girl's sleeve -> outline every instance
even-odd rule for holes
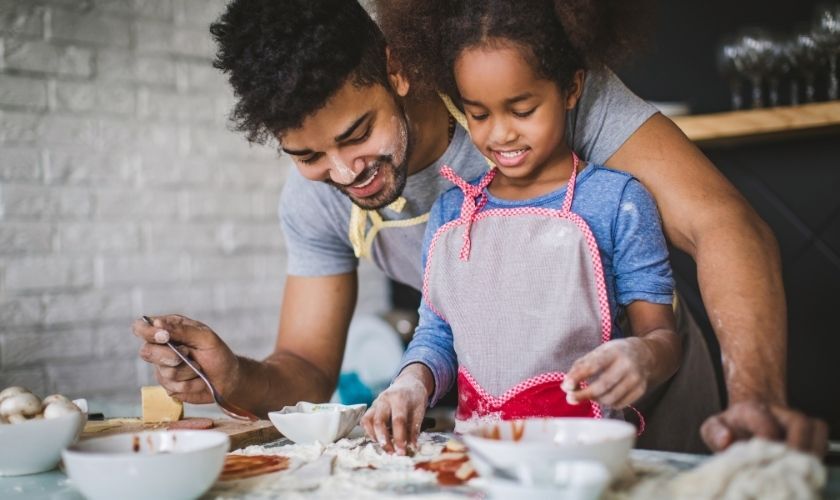
[[[653,198],[637,179],[630,179],[625,185],[614,221],[614,251],[613,262],[616,279],[616,293],[618,303],[624,306],[638,300],[660,304],[670,304],[673,300],[674,282],[670,265],[667,244],[662,230],[660,216]]]
[[[419,310],[419,322],[412,339],[403,356],[400,371],[408,365],[414,363],[421,363],[429,368],[434,378],[435,388],[429,403],[430,407],[435,405],[438,401],[453,385],[456,377],[457,369],[457,362],[450,325],[434,312],[428,305],[427,297],[423,296]],[[432,207],[424,238],[422,257],[422,265],[425,272],[430,244],[435,233],[447,220],[445,207],[449,205],[444,199],[445,193]]]

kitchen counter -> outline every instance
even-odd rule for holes
[[[0,477],[0,498],[7,500],[26,499],[83,500],[82,496],[62,470],[56,469],[43,473],[25,476],[7,477]],[[632,450],[630,459],[648,462],[661,462],[679,470],[691,469],[706,460],[708,456],[641,450]],[[94,400],[89,402],[92,411],[102,412],[108,417],[139,415],[139,405],[132,401],[118,402],[111,401],[103,402]],[[829,466],[829,478],[824,498],[840,500],[840,466]],[[185,412],[188,416],[203,416],[214,418],[221,415],[213,405],[186,405]],[[290,443],[288,440],[282,439],[277,442],[266,444],[266,447]],[[399,498],[412,498],[418,495],[402,494]],[[238,494],[226,494],[226,498],[239,498]],[[246,493],[241,498],[247,498]]]
[[[686,116],[673,117],[673,120],[693,142],[702,147],[713,146],[723,146],[815,134],[840,134],[840,101],[832,101],[801,105]]]
[[[22,499],[84,500],[81,495],[64,473],[58,470],[28,476],[8,477],[0,477],[0,498],[11,500]],[[648,461],[659,461],[680,469],[689,469],[703,462],[707,456],[642,450],[633,450],[630,458]],[[824,495],[825,499],[840,499],[840,467],[834,466],[829,468],[829,475],[828,484]],[[402,498],[410,498],[415,495],[398,495]],[[241,497],[246,498],[247,494]]]

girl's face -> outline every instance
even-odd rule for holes
[[[561,162],[569,157],[569,150],[565,142],[566,112],[576,105],[582,85],[583,71],[575,75],[573,89],[569,92],[561,92],[557,84],[537,75],[520,50],[512,44],[489,46],[484,45],[465,49],[455,61],[454,74],[465,110],[472,139],[481,152],[493,161],[505,177],[527,183],[551,180],[557,176]]]

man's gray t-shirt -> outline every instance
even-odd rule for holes
[[[293,168],[285,184],[279,205],[279,214],[286,241],[288,256],[287,273],[296,276],[323,276],[341,274],[355,270],[358,263],[348,235],[350,214],[352,203],[347,196],[325,183],[306,180]],[[567,140],[582,158],[592,163],[603,164],[651,116],[657,112],[655,108],[634,94],[607,68],[588,72],[581,98],[575,110],[568,115]],[[400,213],[386,208],[378,211],[384,220],[410,219],[426,213],[440,194],[452,187],[451,183],[438,174],[443,165],[451,166],[465,180],[475,178],[488,168],[485,159],[475,147],[464,129],[459,126],[448,148],[438,161],[408,178],[403,194],[407,203]],[[371,253],[373,261],[391,278],[420,290],[422,281],[421,255],[425,223],[403,228],[383,228],[375,237]]]

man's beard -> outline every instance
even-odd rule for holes
[[[386,207],[398,199],[402,194],[407,182],[408,172],[408,160],[411,154],[412,144],[408,129],[408,125],[404,120],[405,134],[405,150],[403,154],[403,161],[398,165],[394,165],[394,155],[381,155],[365,167],[364,171],[357,177],[358,181],[354,181],[354,184],[369,179],[374,173],[382,178],[384,182],[381,191],[372,196],[361,199],[356,198],[347,191],[345,186],[329,180],[325,181],[346,195],[357,206],[366,210],[376,210]]]
[[[353,196],[346,190],[346,186],[330,181],[326,181],[344,194],[355,204],[364,210],[377,210],[391,204],[403,193],[407,180],[407,159],[398,166],[394,165],[392,156],[386,155],[378,158],[368,165],[365,170],[358,178],[367,179],[377,171],[376,175],[383,179],[383,188],[373,196],[360,199]]]

